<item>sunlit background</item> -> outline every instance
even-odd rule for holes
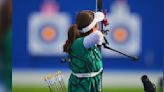
[[[68,83],[68,79],[71,72],[69,68],[67,63],[63,64],[60,63],[61,58],[66,57],[66,54],[62,52],[63,50],[62,48],[64,43],[67,38],[68,27],[75,22],[75,17],[78,12],[82,10],[96,10],[96,0],[32,0],[13,0],[13,17],[13,22],[12,26],[13,30],[12,45],[12,58],[13,72],[12,74],[13,92],[49,92],[47,85],[44,81],[44,78],[47,74],[57,72],[55,71],[59,70],[64,74],[64,79],[66,86]],[[163,44],[161,43],[163,30],[161,28],[163,22],[162,19],[163,4],[162,0],[107,0],[103,0],[103,8],[108,10],[107,17],[110,25],[105,28],[110,30],[107,38],[111,47],[130,55],[135,55],[140,57],[139,62],[133,62],[129,59],[117,53],[104,49],[103,50],[103,62],[104,66],[103,81],[103,87],[104,91],[109,92],[143,92],[144,89],[141,80],[141,75],[147,75],[152,82],[156,84],[158,92],[160,92],[159,81],[163,76],[162,68],[163,64],[162,54],[163,48]]]

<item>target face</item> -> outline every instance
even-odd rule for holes
[[[51,15],[46,15],[42,13],[32,13],[29,18],[29,24],[28,37],[28,44],[29,54],[32,56],[57,56],[64,55],[63,50],[63,46],[62,46],[65,42],[67,38],[67,31],[70,24],[70,18],[67,14],[63,13],[55,13],[50,16]]]
[[[131,14],[130,9],[127,3],[114,2],[111,6],[110,9],[111,9],[109,13],[107,15],[107,19],[110,23],[109,25],[104,28],[105,29],[110,30],[106,37],[107,37],[108,43],[109,41],[109,46],[115,49],[130,55],[138,55],[140,53],[141,49],[141,38],[142,40],[141,33],[141,27],[142,23],[140,16],[136,13],[132,13]],[[110,51],[110,52],[105,49],[103,49],[103,56],[107,57],[111,56],[116,57],[121,57],[123,56],[113,51]]]

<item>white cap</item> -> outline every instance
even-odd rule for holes
[[[81,29],[83,30],[79,30],[80,33],[84,33],[87,32],[93,28],[97,23],[98,22],[102,21],[104,18],[105,17],[103,13],[101,12],[95,12],[94,15],[94,19],[93,20],[87,27],[83,28]]]

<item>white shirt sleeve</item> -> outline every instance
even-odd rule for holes
[[[94,32],[89,35],[85,37],[83,43],[85,48],[87,48],[87,49],[97,44],[100,45],[102,45],[103,41],[103,35],[100,31],[96,31]]]

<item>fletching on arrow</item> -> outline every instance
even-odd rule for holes
[[[44,79],[48,86],[50,90],[50,92],[66,92],[66,87],[64,83],[63,76],[61,72],[62,71],[57,71],[56,73],[52,74],[48,74]]]

